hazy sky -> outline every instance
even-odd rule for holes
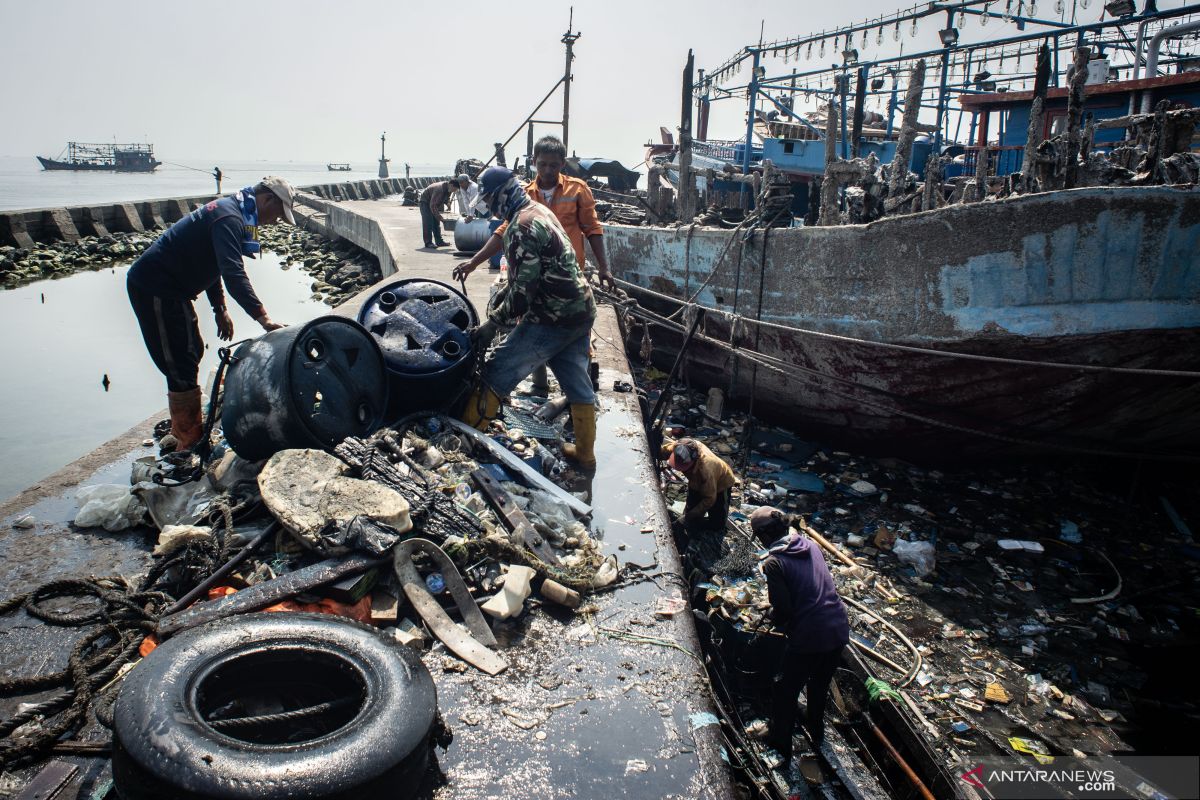
[[[0,68],[5,76],[0,155],[57,154],[67,141],[151,141],[162,160],[211,162],[223,160],[369,161],[377,157],[380,132],[386,130],[392,162],[448,163],[461,156],[488,157],[492,142],[505,139],[561,75],[569,4],[546,0],[427,2],[260,0],[191,2],[136,0],[0,0]],[[903,3],[889,1],[740,0],[576,0],[575,27],[583,34],[576,47],[570,147],[581,155],[606,155],[634,164],[643,157],[641,144],[678,124],[681,70],[689,47],[696,51],[698,68],[716,66],[745,44],[758,42],[762,21],[769,41],[892,13]],[[736,137],[745,106],[739,101],[727,101],[710,135]],[[930,47],[939,26],[928,19],[915,40],[904,30],[905,47]],[[972,21],[964,35],[1001,33],[997,17],[983,31]],[[561,98],[556,94],[539,117],[561,116]],[[1092,0],[1080,19],[1096,20],[1103,2]],[[1054,0],[1039,0],[1039,14],[1053,17]],[[1159,0],[1160,8],[1179,7],[1183,0]],[[521,134],[509,154],[523,152]],[[898,47],[887,36],[883,49]]]

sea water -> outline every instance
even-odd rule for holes
[[[147,353],[126,293],[127,263],[0,292],[0,460],[0,500],[13,495],[166,407],[166,384]],[[311,300],[310,277],[297,268],[283,270],[278,256],[265,252],[260,258],[246,261],[248,274],[260,298],[276,322],[300,324],[330,311],[327,305]],[[199,375],[202,384],[218,360],[217,351],[224,343],[217,338],[213,314],[203,294],[194,304],[206,350]],[[261,329],[227,296],[235,327],[234,341],[262,334]]]
[[[184,161],[165,163],[152,173],[45,171],[32,154],[27,157],[0,157],[0,210],[72,206],[177,197],[201,196],[215,193],[216,183],[211,173],[215,165],[223,171],[222,192],[226,194],[255,183],[267,175],[278,175],[298,186],[377,178],[378,162],[351,162],[352,172],[329,171],[324,164],[292,162],[244,161]],[[411,177],[446,176],[453,165],[441,164],[413,163]],[[389,166],[391,177],[404,177],[404,163],[393,160]],[[54,153],[41,153],[45,156],[56,157]]]

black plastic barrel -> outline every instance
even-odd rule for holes
[[[475,363],[475,355],[467,330],[478,324],[478,315],[467,297],[451,286],[431,279],[413,278],[399,280],[380,289],[363,304],[358,319],[380,346],[389,375],[391,400],[388,411],[390,420],[413,411],[443,409],[457,397],[465,387]]]
[[[383,356],[374,338],[353,320],[335,316],[323,316],[304,325],[278,329],[237,347],[225,378],[222,409],[222,427],[228,443],[239,456],[252,461],[266,458],[278,451],[293,448],[330,448],[349,436],[367,436],[382,425],[387,406],[388,382]]]

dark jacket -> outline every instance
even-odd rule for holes
[[[127,278],[129,283],[148,294],[174,300],[192,300],[205,291],[214,309],[226,307],[221,285],[222,280],[236,302],[255,320],[266,313],[246,274],[242,254],[244,225],[237,202],[230,196],[209,202],[175,223],[138,258],[130,269]]]
[[[419,203],[427,205],[435,212],[439,212],[447,206],[454,190],[458,188],[457,184],[452,185],[450,181],[440,181],[431,184],[423,190],[419,197]]]
[[[828,652],[849,642],[849,625],[845,608],[837,594],[832,575],[819,548],[807,537],[792,532],[771,546],[762,568],[768,584],[768,591],[774,622],[788,635],[788,650],[807,653]]]

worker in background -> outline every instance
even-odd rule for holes
[[[272,320],[254,290],[244,268],[243,255],[253,257],[259,250],[256,228],[284,219],[295,225],[292,209],[295,193],[293,187],[281,177],[268,177],[256,185],[210,202],[176,222],[134,262],[127,275],[127,290],[149,354],[166,379],[175,450],[190,450],[199,440],[202,433],[201,391],[198,382],[198,366],[204,351],[192,302],[202,291],[206,293],[215,317],[219,339],[230,341],[234,335],[233,321],[227,309],[222,282],[239,306],[267,332],[284,326]]]
[[[223,177],[223,173],[219,167],[214,167],[213,176],[216,182],[216,194],[219,195],[221,194],[221,185]]]
[[[538,366],[547,365],[554,372],[570,405],[576,443],[564,446],[564,454],[588,470],[595,467],[594,445],[596,433],[595,396],[588,369],[591,326],[597,312],[592,292],[562,226],[546,206],[534,203],[511,170],[493,166],[480,174],[481,199],[488,204],[490,213],[508,223],[502,241],[509,268],[509,288],[486,321],[474,331],[476,352],[483,352],[499,327],[516,325],[483,366],[482,385],[469,397],[462,419],[481,430],[497,416],[501,401]],[[483,259],[474,264],[462,263],[453,272],[455,279],[464,280]]]
[[[739,482],[728,464],[702,443],[689,437],[677,441],[664,443],[660,454],[660,458],[667,458],[669,466],[683,474],[688,481],[688,492],[684,511],[679,521],[684,530],[689,533],[701,530],[724,530],[729,511],[731,489]]]
[[[579,267],[583,270],[586,263],[584,245],[585,237],[596,262],[598,279],[601,285],[613,285],[603,245],[603,228],[596,215],[594,197],[586,182],[563,174],[567,153],[562,141],[552,136],[545,136],[535,144],[533,157],[537,175],[523,188],[535,203],[548,207],[554,214],[569,238]],[[464,266],[468,272],[502,251],[505,226],[501,225],[488,240],[484,247],[468,260]]]
[[[419,205],[422,222],[422,231],[425,249],[448,246],[442,237],[443,212],[447,209],[454,192],[461,187],[460,181],[456,179],[436,182],[426,187],[419,196]]]
[[[772,699],[773,712],[767,741],[787,762],[792,756],[792,742],[799,693],[806,689],[806,724],[813,743],[819,748],[824,740],[824,714],[830,682],[849,640],[848,617],[820,548],[812,540],[790,528],[788,515],[775,508],[764,506],[753,511],[750,519],[752,530],[769,552],[761,567],[767,582],[772,620],[777,628],[785,632],[787,641],[782,661],[776,673]]]
[[[455,193],[455,199],[458,205],[459,211],[464,220],[469,220],[475,218],[485,218],[489,216],[487,204],[483,203],[479,197],[479,185],[470,179],[466,173],[457,176],[458,188]]]

